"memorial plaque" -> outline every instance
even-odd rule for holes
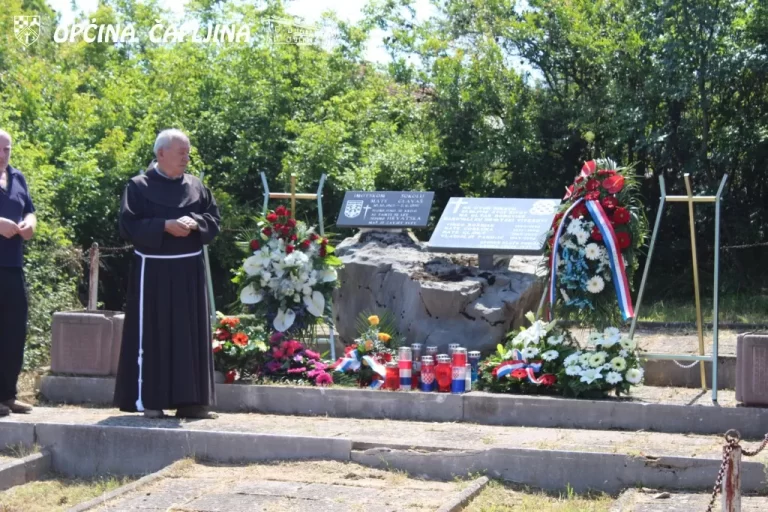
[[[342,207],[337,222],[337,227],[423,228],[427,226],[434,192],[406,192],[396,191],[376,192],[346,191]]]
[[[545,243],[546,234],[550,228],[561,202],[557,199],[464,198],[451,198],[448,203],[429,242],[429,250],[439,252],[454,252],[473,253],[481,255],[537,255],[541,253]]]

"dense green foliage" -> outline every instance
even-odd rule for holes
[[[712,193],[723,173],[730,175],[722,232],[725,245],[766,241],[768,141],[768,10],[760,0],[527,0],[442,0],[433,19],[417,23],[405,0],[381,0],[368,7],[366,20],[355,26],[339,22],[340,43],[333,50],[289,44],[156,44],[146,37],[155,20],[165,17],[159,1],[103,0],[92,17],[99,23],[134,22],[139,39],[135,44],[55,43],[50,34],[26,49],[13,38],[13,15],[50,12],[43,0],[6,0],[0,14],[0,125],[16,137],[12,162],[27,174],[40,213],[41,231],[29,247],[27,264],[33,299],[32,336],[44,341],[50,312],[74,306],[85,291],[83,250],[95,241],[110,248],[123,245],[115,226],[123,183],[152,160],[151,147],[158,130],[172,125],[190,133],[193,144],[192,172],[205,172],[224,214],[226,232],[211,247],[217,302],[221,311],[236,298],[230,270],[240,264],[235,239],[262,205],[259,171],[265,171],[274,190],[286,189],[290,173],[297,173],[300,190],[314,190],[322,173],[329,175],[324,204],[327,224],[332,228],[343,192],[349,189],[423,189],[436,191],[435,214],[455,195],[559,197],[587,158],[609,156],[625,164],[636,162],[640,174],[664,173],[672,193],[682,191],[682,173],[690,173],[698,192]],[[685,208],[677,205],[665,216],[651,295],[691,289]],[[255,25],[269,17],[284,17],[283,6],[273,1],[257,7],[212,0],[192,1],[187,15],[204,21],[241,19]],[[761,286],[767,274],[759,264],[765,253],[756,249],[724,252],[724,269],[731,289]],[[112,252],[103,261],[100,298],[108,309],[122,309],[129,252]],[[387,67],[364,62],[363,53],[369,32],[385,27],[392,60]],[[712,208],[699,207],[701,258],[711,261]],[[643,184],[652,220],[659,187],[655,178]],[[315,205],[301,204],[301,217],[316,224]],[[702,281],[711,279],[711,265],[704,267]]]

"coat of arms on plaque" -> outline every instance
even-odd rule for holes
[[[348,218],[355,218],[359,216],[362,210],[363,205],[365,201],[359,200],[348,200],[345,206],[344,215]]]

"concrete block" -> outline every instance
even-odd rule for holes
[[[251,388],[250,392],[260,393],[259,407],[258,411],[272,414],[327,415],[337,417],[423,421],[461,421],[463,414],[462,396],[458,395],[411,392],[387,392],[374,390],[311,388],[265,386]]]
[[[595,489],[610,493],[616,493],[628,487],[641,486],[653,488],[684,489],[710,489],[720,466],[720,460],[677,457],[666,457],[650,459],[613,454],[497,448],[490,450],[425,452],[397,450],[381,448],[364,451],[352,451],[351,461],[382,469],[396,469],[405,471],[412,475],[447,480],[479,473],[490,477],[551,490],[562,490],[570,485],[577,493]],[[762,465],[757,463],[745,463],[742,467],[742,484],[744,492],[764,488],[765,482]]]
[[[737,425],[743,437],[763,438],[768,420],[768,409],[675,405],[609,400],[577,400],[549,397],[517,396],[474,392],[464,396],[464,421],[495,425],[606,430],[644,430],[673,433],[721,434]]]
[[[14,445],[22,445],[28,447],[35,445],[35,425],[31,423],[26,423],[4,420],[0,422],[0,449]]]
[[[26,484],[26,472],[23,464],[19,460],[4,464],[0,464],[0,492],[15,486]]]
[[[73,311],[54,313],[52,323],[51,367],[54,372],[88,375],[109,375],[116,373],[116,365],[121,345],[124,316],[121,312],[109,311]]]
[[[114,378],[82,377],[48,375],[41,379],[40,393],[46,400],[57,403],[111,405],[113,401],[115,382]]]
[[[49,451],[45,450],[5,464],[0,464],[0,491],[40,479],[46,473],[50,470],[51,464],[51,455]]]
[[[350,440],[276,435],[223,432],[193,431],[164,428],[140,428],[93,425],[39,424],[37,430],[39,443],[49,448],[53,454],[53,469],[69,475],[84,477],[99,474],[136,475],[151,473],[185,457],[195,457],[224,462],[248,462],[270,460],[293,460],[316,459],[348,461],[352,445]]]
[[[223,432],[189,431],[186,442],[188,443],[189,455],[224,462],[248,462],[274,460],[302,460],[315,459],[348,461],[352,446],[352,440],[313,437]]]
[[[691,368],[680,368],[674,361],[666,360],[646,360],[643,367],[645,371],[644,378],[645,385],[664,387],[670,386],[675,387],[700,388],[701,384],[699,365],[695,365]],[[718,389],[735,389],[737,376],[736,358],[731,356],[720,356],[718,360]],[[711,363],[705,361],[705,369],[707,386],[711,389]]]

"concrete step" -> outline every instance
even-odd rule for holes
[[[42,450],[25,456],[15,457],[4,457],[0,458],[0,492],[15,486],[20,485],[37,480],[43,475],[48,472],[51,466],[51,454],[47,449]],[[11,446],[23,446],[19,443],[4,443],[0,442],[0,451]],[[27,448],[34,445],[27,444]],[[0,441],[3,435],[0,432]]]
[[[492,425],[611,430],[654,431],[676,433],[721,434],[732,428],[738,428],[744,438],[762,438],[768,429],[768,409],[737,407],[733,391],[720,392],[718,404],[712,404],[709,393],[687,388],[660,388],[641,386],[627,399],[583,400],[541,396],[508,395],[474,392],[458,395],[435,393],[374,391],[336,387],[326,388],[236,384],[217,386],[217,410],[313,416],[327,416],[353,418],[376,418],[439,422],[467,422]],[[106,405],[111,404],[114,384],[113,379],[78,377],[47,376],[42,379],[41,393],[50,403],[82,403]]]
[[[88,477],[96,474],[137,475],[157,471],[177,460],[192,456],[228,463],[280,460],[322,459],[357,463],[380,469],[398,469],[413,475],[442,480],[481,475],[545,489],[563,490],[569,485],[578,492],[595,489],[613,493],[635,486],[704,490],[712,487],[720,465],[722,440],[715,436],[489,426],[460,423],[436,423],[334,418],[291,417],[254,414],[222,414],[218,420],[181,421],[176,419],[150,420],[111,409],[53,408],[39,407],[30,415],[0,420],[0,446],[35,441],[53,452],[53,469],[68,475]],[[742,477],[745,490],[759,490],[767,483],[763,468],[768,459],[767,453],[743,462]]]

